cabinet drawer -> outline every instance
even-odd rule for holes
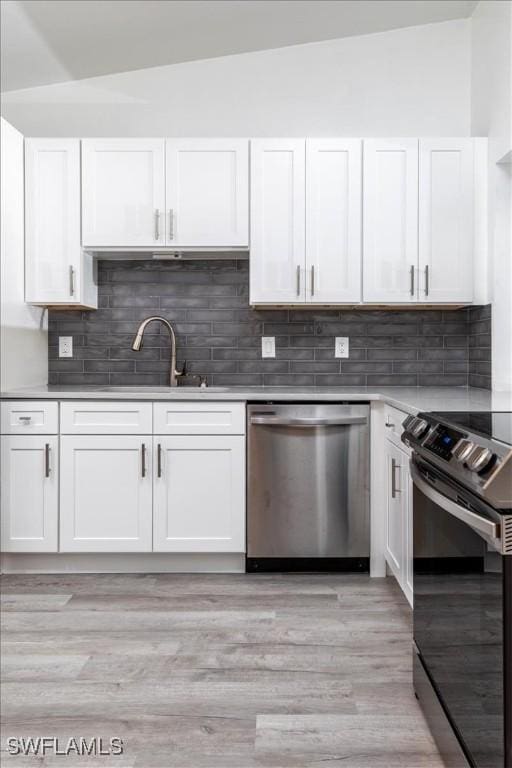
[[[245,407],[244,403],[222,402],[206,402],[202,403],[190,402],[163,402],[154,404],[154,434],[194,435],[223,434],[245,434]]]
[[[386,437],[403,451],[408,451],[407,447],[401,442],[401,437],[403,430],[402,423],[409,414],[389,405],[385,405],[385,429]]]
[[[152,403],[128,402],[69,402],[61,403],[61,434],[152,434]]]
[[[58,434],[58,402],[31,401],[3,401],[1,405],[1,434]]]

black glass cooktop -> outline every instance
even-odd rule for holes
[[[494,439],[512,446],[512,412],[488,412],[439,412],[431,413],[430,415],[470,432],[481,435],[489,439]]]

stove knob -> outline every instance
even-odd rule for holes
[[[411,425],[410,430],[412,436],[418,439],[424,435],[428,428],[428,422],[423,419],[415,419],[414,423]]]
[[[489,463],[493,457],[493,453],[487,448],[476,446],[471,452],[466,462],[467,467],[471,470],[477,472],[482,471]]]
[[[404,431],[409,431],[410,426],[416,421],[416,417],[411,415],[408,415],[402,424]],[[393,425],[386,423],[386,426],[393,426]]]
[[[453,451],[453,455],[456,459],[458,461],[462,463],[464,462],[475,447],[474,443],[470,441],[462,439],[457,445]]]

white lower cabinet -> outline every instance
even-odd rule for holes
[[[409,456],[404,453],[406,461],[403,474],[404,480],[404,485],[407,490],[407,502],[405,520],[406,525],[405,532],[405,560],[404,579],[402,588],[411,606],[413,605],[413,485],[412,478],[409,471]]]
[[[2,552],[125,553],[135,552],[244,553],[245,547],[245,407],[242,403],[220,403],[188,402],[155,404],[155,429],[168,434],[153,435],[153,404],[137,402],[86,402],[47,403],[10,401],[2,404],[2,430],[12,433],[2,436],[1,452]],[[36,434],[44,429],[56,431],[54,435]],[[123,434],[130,428],[139,434]],[[30,434],[19,434],[20,430],[31,430]]]
[[[59,478],[58,455],[58,437],[54,435],[6,435],[1,437],[1,551],[6,552],[58,552],[58,496]]]
[[[245,436],[212,435],[202,436],[180,435],[176,436],[158,436],[154,438],[154,520],[153,551],[184,552],[245,552]]]
[[[396,578],[411,605],[413,600],[412,577],[412,486],[409,470],[409,457],[407,453],[399,448],[390,441],[386,439],[386,495],[385,518],[385,553],[387,564]]]
[[[152,491],[151,436],[63,435],[61,439],[60,530],[60,552],[149,552],[152,548]]]
[[[386,464],[386,532],[385,543],[386,557],[388,564],[399,582],[401,581],[404,568],[404,535],[405,517],[402,491],[399,487],[400,476],[403,471],[401,465],[401,451],[389,443],[387,447]]]

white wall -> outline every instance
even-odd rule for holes
[[[512,390],[512,163],[498,164],[499,160],[512,150],[512,3],[507,0],[486,0],[479,3],[472,18],[471,117],[471,126],[473,135],[485,135],[489,137],[488,150],[488,208],[489,218],[488,249],[490,257],[490,276],[493,310],[493,370],[492,374],[493,386],[496,390]]]
[[[0,229],[1,233],[1,260],[0,281],[1,285],[0,308],[0,386],[2,391],[23,386],[46,384],[48,377],[48,344],[46,328],[41,328],[42,309],[30,307],[24,303],[24,217],[23,136],[2,118],[1,123],[1,151],[0,155],[1,175],[0,191],[1,205]]]
[[[3,114],[27,136],[145,136],[249,135],[258,136],[343,135],[347,136],[470,135],[470,21],[457,20],[379,33],[130,72],[8,93],[3,96]]]

